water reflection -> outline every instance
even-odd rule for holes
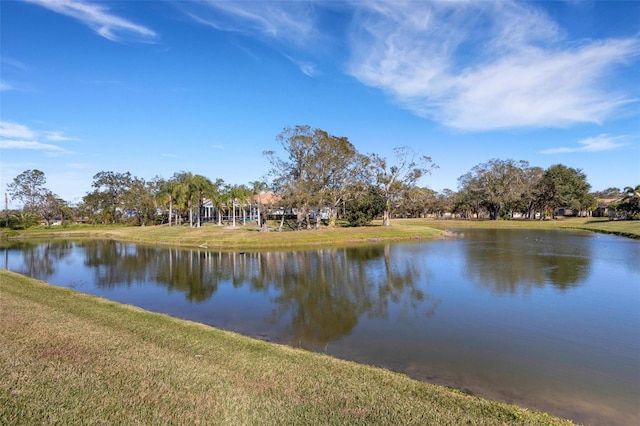
[[[40,243],[13,243],[0,257],[4,268],[63,286],[72,286],[84,292],[253,336],[316,350],[363,363],[378,365],[489,397],[595,424],[640,424],[637,396],[640,392],[640,318],[638,241],[574,232],[464,230],[464,238],[418,243],[378,244],[357,247],[289,252],[227,252],[138,246],[110,241],[52,241]]]
[[[466,274],[469,279],[497,294],[514,294],[518,292],[528,293],[534,288],[541,288],[548,284],[565,291],[582,283],[589,274],[592,254],[590,244],[576,240],[585,238],[579,234],[569,234],[557,231],[549,232],[518,230],[484,230],[476,232],[466,230],[465,239]]]
[[[56,271],[55,264],[67,256],[81,256],[96,288],[106,289],[152,282],[165,287],[170,291],[183,293],[189,302],[202,303],[213,297],[221,286],[231,284],[235,289],[247,285],[251,291],[268,292],[275,295],[271,300],[273,307],[271,314],[264,320],[273,324],[284,322],[291,344],[311,349],[323,348],[332,341],[350,334],[361,317],[387,319],[391,305],[402,315],[418,314],[427,317],[433,316],[440,301],[419,286],[424,271],[413,262],[399,261],[389,244],[339,249],[325,249],[290,252],[218,252],[170,248],[154,248],[105,240],[76,242],[52,241],[42,244],[18,243],[12,248],[22,252],[22,267],[10,268],[47,281]],[[83,253],[78,255],[71,247]]]

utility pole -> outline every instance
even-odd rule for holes
[[[8,227],[9,225],[9,218],[8,201],[8,197],[7,192],[4,193],[5,197],[5,226]]]

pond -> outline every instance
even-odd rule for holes
[[[109,241],[52,241],[41,243],[15,243],[0,252],[0,267],[76,290],[274,342],[300,347],[363,363],[381,366],[422,380],[454,387],[469,393],[548,412],[586,424],[640,424],[640,242],[619,237],[581,232],[517,230],[461,230],[452,239],[293,251],[224,252],[152,247]]]

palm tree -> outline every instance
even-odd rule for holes
[[[262,206],[262,200],[260,196],[263,191],[267,189],[266,183],[262,181],[253,181],[250,182],[253,199],[257,199],[257,220],[258,224],[262,231],[266,231],[266,221],[263,221],[261,216]]]
[[[213,183],[209,192],[206,196],[211,202],[213,207],[217,210],[217,221],[218,225],[221,225],[222,208],[225,204],[225,199],[224,194],[221,190],[224,186],[224,180],[219,178]]]
[[[201,227],[201,217],[202,203],[205,197],[211,193],[213,188],[213,183],[207,178],[201,175],[193,175],[190,181],[190,187],[191,199],[195,202],[197,209],[197,227]]]
[[[236,225],[236,204],[243,207],[244,200],[246,197],[246,192],[242,186],[235,185],[230,188],[229,193],[230,197],[230,201],[232,208],[232,226],[235,227]]]
[[[175,175],[171,180],[165,181],[161,183],[160,189],[156,195],[156,200],[163,206],[168,206],[168,225],[172,226],[173,211],[173,207],[179,205],[184,202],[184,185],[182,185]],[[177,216],[175,222],[177,225]]]
[[[640,185],[636,185],[635,187],[625,187],[623,191],[624,191],[625,195],[622,200],[623,202],[623,208],[633,217],[640,212]]]

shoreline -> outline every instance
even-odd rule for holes
[[[423,382],[383,369],[259,340],[196,323],[146,311],[55,286],[0,269],[0,292],[2,303],[0,366],[4,378],[0,385],[0,424],[63,423],[71,421],[156,424],[208,422],[254,424],[326,424],[330,423],[377,424],[573,424],[569,421],[516,406],[487,400],[452,389]]]

